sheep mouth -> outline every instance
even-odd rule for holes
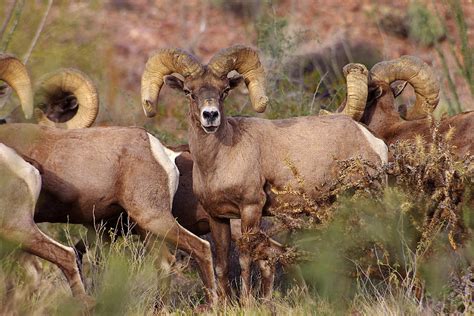
[[[205,132],[209,134],[215,133],[217,130],[219,126],[202,126]]]

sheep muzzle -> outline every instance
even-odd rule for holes
[[[216,132],[221,122],[221,117],[220,112],[218,107],[214,106],[205,106],[205,107],[201,109],[200,121],[202,127],[206,133],[212,133]]]

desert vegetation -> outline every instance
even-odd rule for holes
[[[440,101],[433,114],[426,117],[426,134],[389,144],[389,164],[379,166],[362,158],[338,160],[338,175],[315,196],[305,191],[304,183],[309,182],[291,160],[281,161],[294,177],[293,185],[271,190],[277,200],[284,201],[272,211],[271,227],[259,236],[243,236],[238,243],[252,250],[253,260],[264,258],[276,263],[299,263],[306,286],[296,283],[287,271],[278,276],[271,300],[257,298],[243,306],[238,301],[239,286],[235,280],[231,281],[233,297],[204,310],[206,294],[199,276],[197,264],[192,257],[176,249],[170,249],[176,257],[170,272],[157,273],[155,266],[160,259],[162,243],[157,240],[154,251],[129,229],[136,225],[124,216],[113,229],[99,222],[95,226],[95,235],[81,225],[41,223],[40,229],[62,244],[72,247],[82,238],[88,250],[82,259],[85,291],[95,299],[94,314],[142,315],[158,313],[259,314],[362,314],[366,315],[435,314],[474,314],[474,238],[474,153],[456,151],[452,137],[464,137],[454,127],[442,128],[440,118],[474,109],[473,45],[474,11],[471,3],[452,0],[436,2],[417,0],[394,4],[390,1],[329,4],[310,1],[179,1],[171,12],[171,1],[35,1],[11,0],[0,4],[0,51],[15,55],[27,65],[34,86],[45,73],[64,67],[75,67],[90,76],[98,88],[100,107],[95,126],[142,126],[168,146],[187,143],[187,102],[181,95],[164,86],[158,100],[156,118],[146,119],[141,108],[140,80],[147,58],[158,48],[179,47],[199,55],[204,63],[220,49],[239,43],[257,48],[266,72],[267,112],[255,115],[247,90],[242,83],[225,100],[226,114],[276,119],[319,114],[320,110],[335,111],[345,99],[347,90],[343,67],[349,63],[361,63],[369,69],[378,62],[397,58],[406,54],[418,56],[432,68],[440,87]],[[18,245],[0,239],[0,314],[11,315],[78,315],[87,311],[82,302],[72,297],[65,277],[55,265],[22,253]],[[0,82],[0,118],[8,122],[25,122],[18,97]],[[270,237],[283,242],[285,250],[270,258],[258,245]],[[412,103],[414,95],[408,87],[395,101],[395,105]],[[332,16],[332,9],[351,21],[345,24]],[[259,272],[254,270],[252,283],[260,283]],[[162,287],[168,277],[172,275],[170,287]],[[235,259],[230,270],[240,270]],[[336,34],[335,27],[347,30]],[[361,27],[371,36],[362,36]],[[162,36],[152,28],[161,28]],[[303,27],[305,23],[319,28]]]

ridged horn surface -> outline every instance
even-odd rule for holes
[[[345,107],[342,112],[347,115],[358,121],[362,118],[365,108],[367,100],[368,92],[368,71],[365,65],[360,64],[356,63],[351,63],[346,65],[343,69],[343,73],[346,79],[347,85],[347,99]]]
[[[13,56],[6,54],[0,54],[0,79],[4,81],[15,91],[18,96],[20,100],[22,109],[24,113],[25,119],[30,119],[33,114],[33,92],[31,82],[26,68],[21,61]]]
[[[162,86],[164,81],[163,76],[174,73],[178,73],[185,77],[201,74],[203,70],[201,63],[192,55],[185,51],[178,49],[162,49],[157,52],[148,59],[141,80],[141,101],[144,112],[147,117],[152,117],[156,115],[156,103]]]
[[[235,70],[243,76],[249,92],[249,96],[253,107],[256,112],[264,112],[268,103],[268,98],[265,92],[265,73],[260,61],[257,51],[249,47],[241,45],[236,45],[229,48],[223,49],[216,53],[207,66],[218,76],[226,76],[230,71]]]
[[[77,112],[68,122],[58,123],[51,121],[39,108],[35,109],[35,117],[40,125],[52,126],[69,129],[90,127],[93,124],[97,116],[99,108],[99,99],[96,87],[92,81],[87,75],[80,71],[71,68],[57,70],[44,76],[40,80],[39,86],[36,93],[45,98],[45,103],[54,102],[55,96],[61,95],[69,93],[76,97],[78,104],[78,108]]]
[[[412,120],[426,117],[430,113],[435,109],[439,101],[439,95],[440,85],[432,68],[420,59],[414,56],[403,56],[399,58],[389,61],[380,62],[373,66],[370,72],[371,80],[376,81],[382,81],[389,84],[397,80],[405,80],[413,86],[416,96],[416,100],[414,105],[408,109],[405,119]]]

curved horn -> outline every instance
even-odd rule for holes
[[[156,115],[156,104],[163,82],[163,76],[174,73],[178,73],[185,77],[197,75],[202,73],[203,67],[199,61],[192,55],[185,51],[178,49],[162,49],[150,57],[147,62],[141,80],[141,99],[144,112],[147,117],[152,117]]]
[[[62,96],[69,93],[76,97],[78,105],[77,113],[68,121],[63,123],[58,123],[51,121],[39,108],[35,109],[35,117],[40,125],[53,126],[69,129],[78,128],[83,128],[91,126],[94,122],[97,116],[99,108],[99,102],[97,89],[91,79],[79,70],[69,68],[67,69],[61,69],[43,76],[40,81],[37,93],[45,99],[45,103],[50,103],[55,101],[58,96]]]
[[[403,56],[394,60],[380,62],[373,66],[370,72],[372,81],[382,81],[389,84],[397,80],[404,80],[409,82],[413,87],[415,91],[416,97],[415,103],[407,112],[405,119],[412,120],[425,117],[435,109],[439,101],[439,94],[440,86],[435,74],[431,67],[420,59],[413,56]]]
[[[17,94],[20,100],[22,108],[24,114],[27,119],[31,118],[33,113],[33,95],[31,82],[26,68],[18,59],[10,55],[6,54],[0,54],[0,79],[6,82]]]
[[[342,112],[357,121],[361,119],[364,112],[367,100],[368,92],[368,71],[365,65],[360,64],[356,63],[350,63],[343,67],[343,73],[346,79],[347,85],[347,98],[345,107]]]
[[[226,76],[230,71],[235,70],[243,76],[248,89],[252,105],[256,112],[264,112],[266,108],[268,101],[265,91],[265,75],[263,67],[260,62],[257,52],[252,48],[240,45],[236,45],[219,51],[211,60],[207,66],[218,76]]]

